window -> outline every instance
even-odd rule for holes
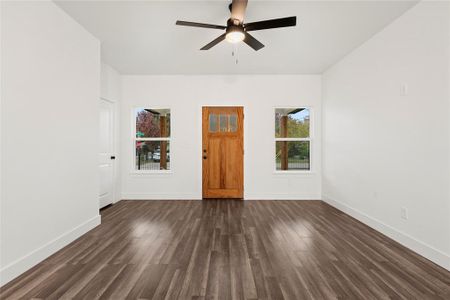
[[[134,136],[135,162],[134,166],[136,171],[147,171],[170,170],[170,142],[171,130],[170,125],[171,121],[170,114],[170,109],[155,109],[139,108],[135,110],[135,131]]]
[[[275,108],[275,163],[277,171],[306,170],[306,171],[310,170],[310,153],[311,145],[310,122],[310,108]]]

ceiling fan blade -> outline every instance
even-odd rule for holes
[[[296,26],[296,17],[294,16],[290,17],[275,19],[268,20],[255,22],[244,24],[244,27],[246,31],[251,31],[268,29],[275,28],[294,26]]]
[[[239,20],[241,24],[242,23],[243,23],[244,18],[248,0],[233,0],[231,5],[231,18],[234,19]]]
[[[219,43],[225,39],[226,33],[223,34],[219,36],[219,37],[215,39],[211,42],[206,45],[199,50],[208,50]]]
[[[264,47],[264,45],[248,33],[246,31],[245,36],[245,37],[243,41],[252,48],[256,51],[257,51]]]
[[[222,30],[226,29],[226,26],[217,25],[211,24],[199,23],[195,22],[183,21],[177,20],[176,23],[176,25],[194,27],[207,28],[214,29],[218,29]]]

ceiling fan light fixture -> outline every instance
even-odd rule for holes
[[[231,31],[226,34],[226,40],[231,43],[236,43],[240,42],[244,40],[245,36],[244,32],[240,31]]]
[[[248,0],[233,0],[229,7],[231,14],[226,26],[193,22],[176,20],[176,25],[215,29],[224,30],[226,31],[212,41],[199,49],[202,50],[208,50],[225,40],[230,43],[237,44],[235,43],[243,42],[256,51],[261,49],[265,46],[249,33],[249,32],[253,31],[296,26],[296,17],[287,17],[260,21],[247,23],[244,23],[244,18]]]

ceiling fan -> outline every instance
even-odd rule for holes
[[[224,30],[226,31],[217,38],[200,49],[201,50],[208,50],[222,41],[226,40],[231,43],[237,43],[243,41],[252,48],[257,51],[264,47],[264,45],[248,33],[251,31],[261,30],[284,27],[296,26],[296,16],[290,17],[253,22],[249,23],[244,23],[244,17],[248,0],[233,0],[229,7],[231,15],[227,22],[227,26],[200,23],[176,20],[176,25],[196,27]]]

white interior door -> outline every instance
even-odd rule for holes
[[[99,209],[107,205],[112,204],[113,200],[113,195],[114,189],[113,185],[114,169],[113,165],[114,161],[113,146],[114,145],[113,136],[114,104],[102,99],[100,101],[100,142],[99,165],[100,180],[99,199]]]

